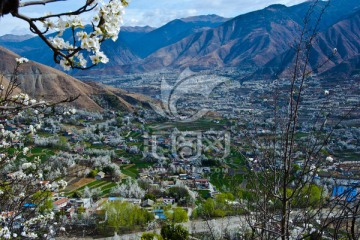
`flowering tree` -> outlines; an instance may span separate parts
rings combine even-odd
[[[41,126],[41,122],[39,120],[25,126],[20,124],[14,124],[16,119],[20,117],[24,114],[37,116],[42,111],[53,104],[42,101],[38,101],[21,92],[18,87],[17,74],[21,65],[26,63],[28,60],[24,58],[19,58],[13,74],[9,80],[2,76],[0,78],[0,110],[1,114],[0,133],[0,239],[21,238],[50,238],[55,234],[56,226],[52,224],[54,217],[52,210],[52,204],[49,209],[49,199],[51,195],[51,191],[57,191],[66,187],[66,182],[58,179],[51,179],[51,181],[43,181],[46,176],[43,170],[41,160],[39,156],[30,157],[31,148],[24,146],[24,142],[30,137],[31,138]]]
[[[80,8],[59,13],[50,13],[35,17],[27,16],[21,13],[21,8],[36,5],[44,5],[61,1],[61,0],[17,1],[0,0],[0,14],[2,15],[11,13],[11,15],[28,23],[31,32],[38,35],[54,53],[54,61],[62,66],[66,71],[72,68],[81,69],[86,69],[94,66],[100,63],[107,63],[109,60],[101,50],[101,43],[108,39],[117,40],[122,22],[122,16],[124,13],[124,8],[127,4],[126,0],[111,0],[107,1],[99,0],[86,0]],[[92,17],[88,22],[89,27],[85,28],[86,21],[79,17],[91,13]],[[71,33],[72,37],[68,39],[64,39],[63,34],[67,30]]]
[[[119,184],[111,190],[110,195],[115,196],[120,196],[128,198],[136,198],[140,199],[144,197],[145,195],[145,191],[139,186],[137,181],[132,179],[127,179],[125,183]]]
[[[59,191],[66,187],[66,181],[60,180],[61,172],[48,167],[39,157],[34,157],[31,152],[31,148],[23,143],[34,138],[37,130],[41,125],[40,113],[46,114],[47,109],[62,102],[71,102],[77,98],[65,99],[57,103],[50,103],[33,99],[19,89],[18,72],[22,64],[26,64],[28,60],[24,58],[18,58],[13,75],[8,79],[0,75],[0,194],[0,239],[22,238],[45,239],[52,238],[58,230],[65,230],[60,224],[56,224],[52,210],[52,204],[49,205],[51,193]],[[9,14],[28,23],[31,32],[37,34],[49,47],[54,53],[54,61],[62,66],[66,71],[71,68],[86,69],[101,63],[107,63],[108,59],[100,49],[101,43],[108,39],[116,40],[122,23],[122,15],[127,2],[123,0],[115,0],[103,1],[91,0],[84,1],[83,6],[77,9],[58,13],[51,13],[36,17],[27,16],[21,13],[21,9],[30,6],[56,3],[61,0],[50,0],[36,1],[0,0],[0,15]],[[28,125],[17,124],[16,120],[24,116],[34,116]],[[86,22],[80,16],[89,16],[89,12],[92,17],[89,23],[89,27],[85,26]],[[76,110],[70,109],[63,112],[64,116],[74,114]],[[64,32],[71,33],[72,38],[66,38]],[[41,139],[35,138],[36,143],[40,145]],[[101,165],[104,160],[99,159]]]

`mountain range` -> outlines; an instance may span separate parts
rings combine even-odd
[[[308,1],[303,3],[289,7],[279,4],[270,6],[264,9],[240,15],[231,19],[225,18],[215,15],[198,16],[174,20],[156,29],[148,26],[144,27],[123,27],[117,41],[113,42],[109,41],[103,44],[103,49],[110,59],[110,64],[99,66],[88,71],[75,71],[70,73],[75,76],[79,75],[102,74],[111,75],[152,71],[158,69],[182,69],[189,67],[195,70],[228,67],[251,70],[261,75],[266,76],[283,73],[293,62],[294,52],[290,46],[298,39],[304,24],[303,18],[314,2]],[[310,58],[310,65],[317,73],[326,76],[334,76],[334,72],[340,76],[347,77],[359,73],[360,49],[360,0],[332,0],[326,9],[321,19],[318,38],[313,47]],[[31,38],[24,37],[25,40],[13,41],[0,38],[1,45],[19,54],[47,65],[54,66],[51,52],[37,37]],[[314,16],[319,14],[328,1],[318,1],[316,7],[312,9]],[[335,47],[338,53],[330,59],[328,59]],[[313,17],[308,20],[310,24],[315,22],[317,17]]]

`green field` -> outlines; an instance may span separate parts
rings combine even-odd
[[[130,170],[128,169],[123,169],[122,167],[121,171],[122,173],[131,177],[135,179],[136,179],[138,174],[137,171]]]
[[[112,188],[116,186],[117,184],[113,182],[101,180],[96,180],[94,181],[89,183],[73,191],[69,192],[66,193],[66,196],[71,196],[76,192],[84,193],[83,192],[86,187],[87,187],[91,189],[100,189],[102,193],[101,193],[100,197],[104,197],[108,195]]]
[[[210,191],[208,190],[199,190],[197,191],[200,196],[205,199],[209,198],[210,196]]]
[[[216,187],[218,191],[228,191],[232,192],[243,182],[244,176],[242,175],[236,174],[232,176],[231,176],[223,169],[219,169],[218,171],[214,171],[206,175],[210,178],[210,182]]]

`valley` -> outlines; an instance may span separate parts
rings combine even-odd
[[[92,61],[97,57],[99,64],[88,69],[76,69],[82,61],[64,67],[75,68],[65,72],[54,61],[54,54],[39,36],[5,34],[0,40],[0,239],[44,239],[97,238],[154,240],[205,239],[358,239],[360,235],[359,215],[360,189],[360,2],[356,0],[314,1],[288,6],[277,4],[230,18],[212,14],[172,19],[158,27],[144,26],[122,26],[118,37],[101,43],[101,52],[95,47],[101,36],[111,37],[111,28],[102,26],[106,18],[99,19],[99,27],[76,23],[62,32],[53,32],[43,37],[52,41],[55,35],[64,39],[55,49],[55,60],[61,52],[75,53],[75,47],[65,50],[65,45],[86,46],[84,55]],[[80,31],[93,31],[97,34],[88,35]],[[51,22],[38,20],[49,27]],[[125,4],[114,0],[110,4]],[[166,234],[184,234],[170,237]]]

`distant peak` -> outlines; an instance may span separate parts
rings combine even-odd
[[[123,26],[122,29],[123,31],[132,32],[149,32],[154,30],[157,29],[153,27],[146,25],[148,26]]]
[[[272,11],[276,11],[281,10],[286,8],[288,7],[282,4],[274,4],[272,5],[271,5],[265,8],[267,10]]]
[[[192,16],[184,18],[180,18],[181,21],[186,22],[224,22],[230,19],[219,16],[215,14],[209,14],[207,15]]]
[[[4,34],[6,35],[0,36],[0,43],[1,41],[10,42],[20,42],[31,38],[35,36],[30,34],[22,35],[8,34]]]

